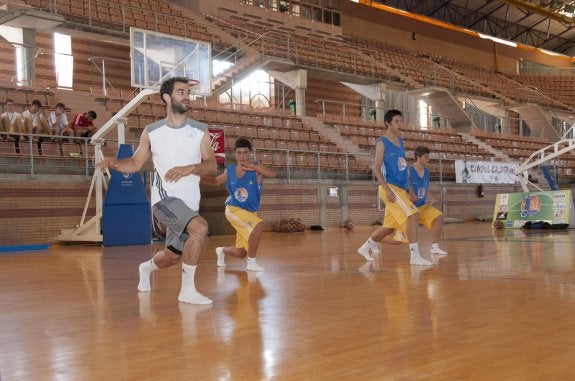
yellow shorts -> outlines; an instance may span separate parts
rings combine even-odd
[[[432,229],[434,222],[437,218],[443,214],[440,210],[428,204],[424,204],[418,208],[419,212],[419,223],[428,229]],[[406,232],[406,225],[403,225],[400,229],[396,229],[394,236],[394,240],[401,242],[408,242]]]
[[[249,248],[248,243],[249,237],[254,228],[262,221],[257,215],[256,213],[237,207],[226,205],[225,214],[227,220],[237,232],[235,247],[240,248],[244,248],[247,252]]]
[[[406,223],[408,217],[418,212],[418,208],[410,201],[406,191],[401,188],[391,184],[387,184],[395,195],[396,200],[392,203],[387,202],[387,196],[386,189],[379,185],[379,196],[385,204],[385,209],[383,223],[383,227],[395,229],[401,229]]]

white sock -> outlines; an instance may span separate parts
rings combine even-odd
[[[372,237],[368,238],[367,243],[370,247],[376,246],[378,243],[375,241],[370,238]]]
[[[210,304],[213,302],[211,300],[198,292],[195,287],[195,274],[197,266],[194,266],[183,263],[182,266],[182,281],[181,290],[178,299],[181,302],[193,304]]]
[[[432,251],[433,249],[437,249],[438,247],[438,243],[433,243],[431,246]]]
[[[373,242],[373,239],[372,241],[370,237],[368,240],[364,242],[361,247],[357,250],[358,253],[368,261],[373,261],[374,259],[370,254],[371,246],[369,241]]]
[[[217,256],[217,266],[222,267],[226,266],[225,259],[224,247],[216,247],[215,251]]]
[[[159,269],[152,258],[151,260],[144,262],[139,265],[139,279],[138,290],[142,292],[147,292],[151,291],[150,276],[151,272],[155,270]]]
[[[415,265],[427,266],[431,266],[434,264],[421,256],[419,252],[418,243],[410,243],[409,246],[411,255],[410,260],[410,264]]]
[[[246,270],[249,271],[261,271],[266,270],[258,264],[256,260],[256,258],[247,257],[247,263]]]
[[[420,256],[419,251],[418,243],[417,242],[415,243],[410,243],[409,246],[410,251],[412,259],[415,256],[419,257]]]

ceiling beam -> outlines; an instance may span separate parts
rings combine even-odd
[[[498,0],[500,1],[514,6],[518,8],[521,8],[546,17],[552,19],[565,23],[570,24],[575,22],[573,18],[568,17],[554,11],[548,8],[545,8],[532,3],[525,0]]]

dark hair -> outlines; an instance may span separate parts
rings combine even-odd
[[[7,98],[5,102],[6,104],[10,103],[14,103],[14,101],[12,99],[8,98]]]
[[[396,116],[402,116],[402,114],[399,110],[393,109],[391,109],[386,112],[384,116],[384,122],[387,123],[391,123],[392,119]]]
[[[86,114],[93,120],[97,119],[97,115],[95,111],[88,111]]]
[[[248,139],[241,137],[242,138],[238,138],[235,143],[235,148],[233,149],[243,148],[247,148],[251,151],[252,150],[252,146],[250,141]]]
[[[55,108],[65,108],[65,104],[61,102],[57,103],[56,102]]]
[[[40,109],[42,106],[41,102],[37,99],[34,99],[31,104],[34,105],[38,106]]]
[[[430,149],[428,147],[424,146],[419,146],[415,148],[414,153],[415,158],[417,161],[417,158],[430,153]]]
[[[172,93],[174,88],[174,84],[178,82],[184,83],[188,84],[189,82],[188,78],[184,77],[173,77],[166,80],[161,84],[160,91],[160,96],[162,101],[166,104],[167,104],[163,97],[164,94],[167,94],[171,96]]]

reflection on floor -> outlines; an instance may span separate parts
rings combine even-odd
[[[409,266],[408,246],[381,244],[381,252],[372,263],[355,253],[374,228],[330,229],[322,232],[284,233],[264,233],[257,261],[267,269],[260,273],[244,272],[246,262],[226,257],[227,268],[217,268],[214,248],[234,243],[234,236],[210,236],[199,265],[195,286],[215,303],[210,306],[185,305],[177,302],[180,283],[180,265],[152,273],[152,293],[137,293],[137,265],[150,257],[161,245],[102,248],[91,245],[55,246],[46,251],[0,255],[0,374],[2,380],[319,380],[534,380],[575,379],[573,348],[575,341],[572,318],[575,314],[575,231],[492,230],[489,222],[446,225],[442,245],[450,255],[436,259],[428,254],[431,245],[429,231],[419,229],[421,253],[436,264],[432,267]]]

